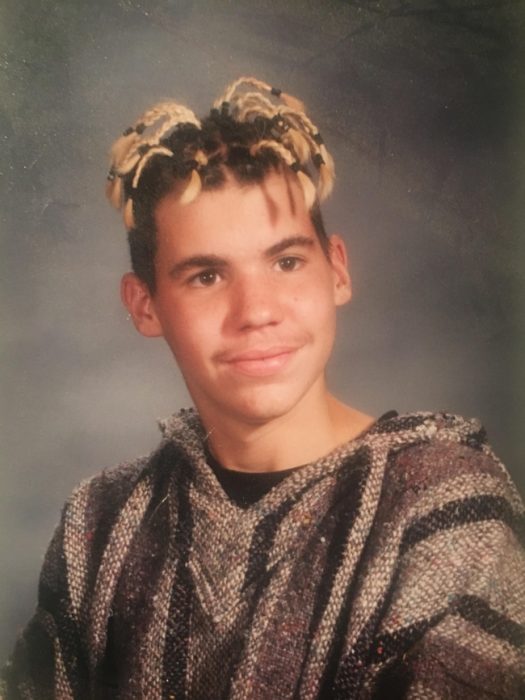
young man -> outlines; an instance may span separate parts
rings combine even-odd
[[[317,130],[296,101],[256,79],[241,79],[228,88],[202,123],[187,108],[168,102],[152,108],[114,144],[108,194],[125,215],[134,270],[122,279],[122,298],[136,327],[144,336],[163,336],[171,348],[196,406],[163,422],[163,441],[150,457],[105,472],[79,487],[67,504],[42,568],[38,610],[20,640],[5,677],[7,698],[305,698],[523,698],[523,653],[525,613],[525,556],[519,545],[524,508],[503,466],[495,459],[478,422],[450,415],[421,413],[399,416],[393,411],[377,420],[339,402],[327,389],[324,372],[334,339],[336,309],[352,296],[343,240],[325,235],[318,203],[330,191],[334,167]]]

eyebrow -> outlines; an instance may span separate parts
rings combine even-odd
[[[175,278],[189,270],[199,268],[218,268],[227,266],[227,261],[219,256],[213,255],[196,255],[184,259],[176,264],[171,268],[169,273],[171,277]]]
[[[209,255],[197,255],[186,258],[177,263],[171,268],[169,273],[172,278],[177,278],[185,272],[189,270],[200,268],[222,268],[227,267],[228,263],[226,259],[216,255],[211,254]],[[264,257],[271,258],[285,251],[291,247],[299,246],[302,247],[311,247],[315,245],[314,239],[308,236],[300,235],[296,235],[285,238],[269,247],[264,253]]]
[[[299,246],[300,247],[312,247],[315,243],[314,239],[308,236],[300,235],[291,236],[284,239],[273,245],[264,252],[265,257],[269,258],[279,254],[291,247]]]

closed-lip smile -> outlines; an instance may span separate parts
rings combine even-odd
[[[262,376],[274,374],[284,367],[295,353],[297,348],[293,346],[276,346],[267,348],[254,349],[243,352],[231,354],[227,353],[221,358],[222,362],[230,366],[243,374],[255,376]]]

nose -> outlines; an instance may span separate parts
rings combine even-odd
[[[243,331],[260,328],[269,325],[276,325],[282,321],[283,305],[280,293],[274,281],[266,275],[251,272],[239,277],[231,288],[230,309],[230,322],[235,329]]]

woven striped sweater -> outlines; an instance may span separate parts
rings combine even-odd
[[[37,611],[22,635],[4,675],[5,698],[163,698],[289,700],[324,698],[524,698],[525,555],[519,544],[523,531],[524,508],[510,478],[487,444],[479,422],[445,414],[416,413],[380,421],[364,434],[318,461],[295,471],[247,510],[239,508],[228,499],[205,460],[204,437],[197,415],[190,409],[163,423],[164,437],[158,449],[147,458],[109,470],[81,485],[68,501],[42,567]]]

